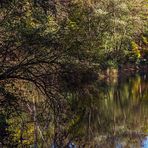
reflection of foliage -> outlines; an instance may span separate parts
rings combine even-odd
[[[78,144],[83,145],[84,141],[88,141],[89,145],[94,142],[98,142],[96,140],[97,138],[99,143],[104,142],[100,139],[105,140],[109,136],[119,136],[121,139],[128,142],[130,137],[138,141],[136,137],[142,133],[147,132],[147,115],[148,113],[147,106],[144,106],[145,102],[147,102],[147,87],[142,77],[137,76],[133,78],[120,80],[116,86],[109,85],[106,87],[100,85],[98,91],[91,91],[92,89],[88,87],[86,92],[85,88],[82,94],[82,91],[78,92],[77,95],[71,95],[72,118],[69,122],[69,135],[70,139],[77,140]],[[125,136],[123,135],[129,135],[125,139],[121,137]]]

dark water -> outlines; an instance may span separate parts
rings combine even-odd
[[[67,138],[66,136],[67,141],[71,140],[77,147],[88,148],[148,148],[148,79],[147,74],[139,74],[131,76],[126,76],[122,75],[117,78],[110,78],[103,81],[96,82],[95,86],[91,84],[86,86],[82,89],[78,90],[73,94],[69,93],[69,102],[70,108],[69,114],[66,121],[61,121],[61,125],[65,122],[64,130],[66,131]],[[33,148],[33,145],[38,142],[38,147],[51,147],[49,146],[52,142],[52,137],[54,130],[51,123],[47,121],[53,120],[49,118],[52,113],[51,111],[43,110],[43,104],[39,104],[35,109],[31,102],[21,102],[20,103],[18,99],[17,104],[8,102],[3,102],[0,117],[0,143],[6,144],[6,147],[30,147],[31,144]],[[37,118],[37,123],[35,123],[33,119],[33,115],[31,111],[31,107],[38,113]],[[35,140],[35,136],[37,136],[36,142]],[[46,118],[43,121],[43,116]],[[22,107],[24,112],[22,114]],[[38,133],[35,132],[36,129]]]
[[[89,147],[112,148],[148,148],[148,88],[148,79],[146,74],[139,74],[132,76],[121,76],[118,78],[111,78],[105,82],[98,82],[97,87],[97,92],[94,91],[88,98],[84,96],[83,100],[77,101],[74,107],[77,114],[77,121],[74,125],[71,131],[71,138],[76,139],[76,143],[82,147]]]

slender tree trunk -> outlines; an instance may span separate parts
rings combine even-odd
[[[37,130],[37,125],[36,112],[36,102],[34,98],[33,100],[34,105],[33,108],[33,112],[34,110],[33,114],[34,126],[34,148],[37,148],[37,139],[38,135]]]

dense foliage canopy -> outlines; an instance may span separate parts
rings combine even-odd
[[[0,141],[3,145],[12,146],[38,144],[46,147],[54,139],[58,145],[63,145],[64,141],[60,138],[68,136],[65,132],[65,126],[70,124],[68,119],[69,115],[73,118],[70,112],[71,108],[72,98],[83,96],[89,96],[92,92],[96,92],[95,88],[92,84],[99,76],[99,72],[109,67],[122,67],[123,64],[131,63],[136,64],[147,63],[148,47],[148,32],[147,28],[148,10],[147,12],[148,5],[147,0],[79,0],[67,0],[69,1],[59,0],[1,0],[0,3],[0,112],[0,132],[2,124],[8,124],[3,130],[4,135],[0,135]],[[19,122],[17,128],[14,122],[14,119]],[[29,140],[22,141],[26,136]],[[30,118],[26,119],[28,113]]]

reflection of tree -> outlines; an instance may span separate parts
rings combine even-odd
[[[87,84],[81,87],[77,90],[71,88],[70,91],[66,91],[63,95],[67,98],[69,105],[68,109],[69,113],[65,114],[63,120],[60,121],[62,125],[62,131],[63,135],[62,140],[66,143],[70,140],[74,140],[78,144],[83,145],[83,144],[87,145],[103,144],[107,144],[114,145],[114,139],[120,138],[128,143],[129,138],[134,139],[138,139],[138,137],[143,136],[144,132],[147,132],[148,127],[147,126],[148,119],[147,118],[148,113],[147,106],[147,89],[146,80],[142,77],[137,76],[132,78],[118,80],[118,83],[113,85],[104,82],[100,82],[95,84]],[[36,143],[37,142],[39,146],[43,147],[47,147],[51,141],[55,129],[53,128],[54,118],[52,110],[47,109],[49,104],[46,102],[42,101],[42,95],[39,100],[35,94],[38,92],[31,92],[31,94],[34,93],[35,100],[29,99],[29,94],[25,95],[21,98],[15,96],[14,93],[9,93],[2,88],[1,89],[1,106],[2,116],[6,116],[1,125],[2,126],[7,125],[7,127],[3,130],[8,129],[3,133],[6,133],[8,139],[5,145],[10,146],[14,145],[21,146],[28,146]],[[34,131],[38,131],[37,133]]]
[[[134,139],[138,142],[139,137],[143,137],[147,127],[148,121],[147,117],[148,113],[147,106],[145,105],[147,98],[147,86],[143,77],[137,76],[136,77],[120,80],[118,81],[117,85],[111,86],[113,85],[100,85],[97,90],[91,86],[87,86],[84,90],[77,93],[77,95],[72,95],[70,100],[72,111],[72,119],[69,123],[69,138],[78,140],[78,143],[83,143],[95,144],[97,138],[99,144],[101,143],[101,139],[104,135],[104,139],[108,137],[119,137],[125,140],[128,144],[128,138]],[[110,143],[115,138],[111,138]]]

